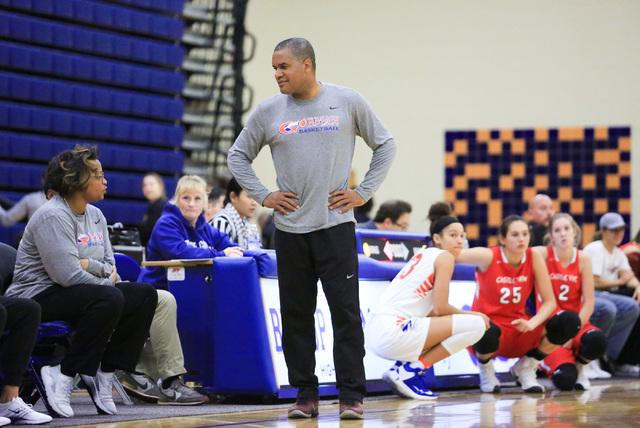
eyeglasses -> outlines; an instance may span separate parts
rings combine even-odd
[[[104,171],[99,172],[101,173],[93,174],[93,177],[97,179],[102,181],[104,178]]]
[[[393,224],[399,227],[400,227],[401,230],[404,231],[408,230],[409,224],[403,223],[394,222]]]

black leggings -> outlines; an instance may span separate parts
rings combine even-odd
[[[83,284],[67,287],[54,285],[32,298],[39,303],[42,309],[42,322],[65,321],[75,328],[74,338],[61,363],[61,371],[66,375],[74,377],[76,373],[94,376],[101,363],[110,368],[134,371],[147,336],[157,303],[157,292],[151,284],[125,282],[117,283],[115,287]]]
[[[30,358],[38,332],[41,311],[39,304],[30,299],[0,296],[0,332],[8,332],[2,336],[0,348],[2,352],[2,365],[4,376],[4,385],[20,386]]]

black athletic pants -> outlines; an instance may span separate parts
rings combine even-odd
[[[6,332],[2,337],[1,345],[2,359],[2,366],[4,377],[4,385],[20,386],[30,358],[37,336],[40,320],[40,306],[34,301],[30,299],[0,296],[0,332]]]
[[[76,373],[94,376],[101,362],[109,368],[134,371],[146,340],[157,303],[157,293],[152,284],[125,282],[117,283],[115,287],[83,284],[67,287],[55,285],[36,295],[33,299],[39,303],[42,309],[42,322],[65,321],[75,328],[74,338],[61,363],[62,373],[73,377]]]
[[[359,302],[358,263],[354,223],[344,223],[334,227],[300,235],[276,230],[276,249],[283,332],[283,350],[288,369],[290,384],[299,389],[297,398],[318,398],[318,377],[314,374],[316,344],[314,315],[316,310],[317,294],[317,282],[320,278],[331,313],[334,341],[333,352],[339,398],[363,400],[366,390],[366,385],[363,361],[364,353],[364,339]]]

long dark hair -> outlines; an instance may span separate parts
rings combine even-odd
[[[231,203],[231,198],[230,196],[233,192],[236,196],[240,196],[240,194],[243,190],[243,189],[235,178],[232,178],[228,183],[224,203],[225,207],[230,201]]]

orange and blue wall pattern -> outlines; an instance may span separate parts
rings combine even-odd
[[[602,214],[611,211],[620,212],[629,225],[631,205],[631,133],[629,127],[587,127],[585,128],[514,129],[462,131],[447,131],[445,157],[445,198],[453,204],[455,213],[463,223],[471,246],[493,246],[498,244],[497,236],[501,220],[509,214],[522,215],[527,209],[528,201],[539,192],[549,195],[554,202],[556,212],[569,212],[583,229],[583,244],[590,242],[597,229],[597,223]],[[625,236],[625,243],[629,238],[629,230]]]

